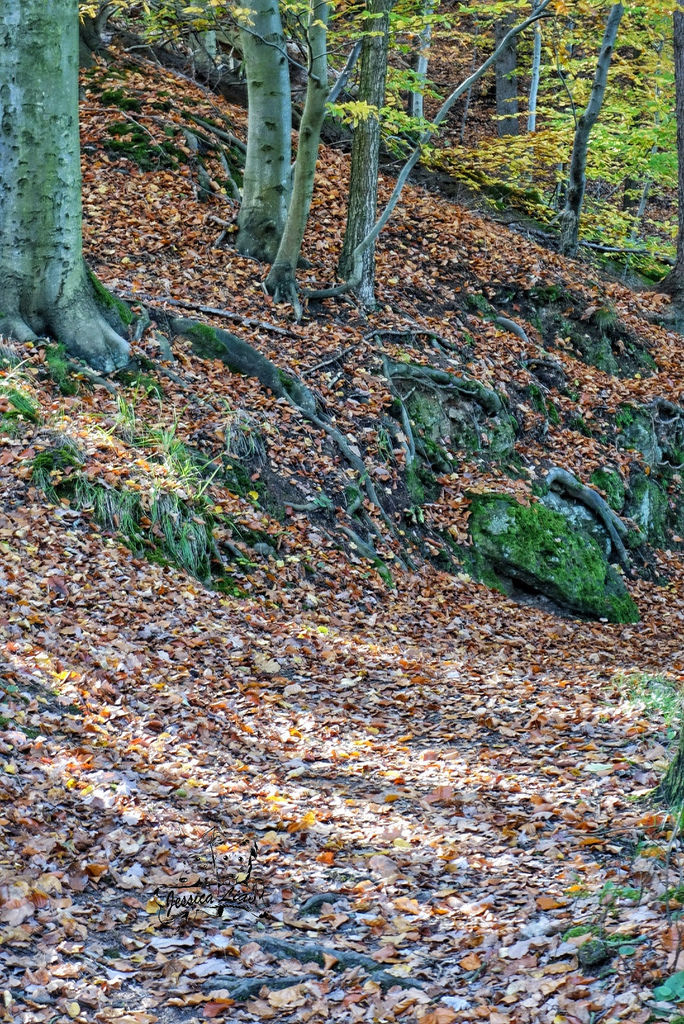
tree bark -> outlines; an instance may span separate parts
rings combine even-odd
[[[408,112],[411,117],[424,118],[424,90],[427,79],[429,54],[432,32],[432,24],[429,19],[418,36],[418,48],[415,61],[415,71],[420,84],[420,88],[409,93]],[[435,10],[436,0],[425,0],[422,13],[428,20]]]
[[[513,37],[507,46],[503,48],[496,62],[496,104],[498,133],[500,137],[518,134],[518,90],[517,67],[517,37]],[[515,23],[515,17],[512,13],[505,18],[497,21],[495,27],[495,39],[497,48]]]
[[[242,203],[238,219],[237,249],[242,254],[271,262],[275,257],[285,224],[290,193],[291,137],[291,103],[288,61],[277,0],[251,0],[250,18],[241,27],[240,34],[247,79],[248,99],[248,126],[246,164],[244,174]]]
[[[353,252],[371,229],[376,215],[380,137],[380,112],[385,100],[389,31],[389,14],[393,0],[367,0],[367,22],[364,28],[374,34],[364,36],[362,46],[359,91],[359,100],[369,105],[368,116],[359,122],[354,131],[352,149],[347,224],[338,270],[341,277],[347,279],[353,271]],[[362,275],[355,294],[364,307],[369,308],[374,305],[375,246],[371,243],[362,255]]]
[[[95,15],[85,13],[81,15],[79,23],[79,59],[82,67],[90,67],[93,62],[93,54],[105,53],[105,46],[102,37],[112,10],[111,3],[103,2]]]
[[[295,270],[298,262],[312,198],[318,152],[328,90],[327,59],[327,25],[329,13],[329,0],[314,0],[310,12],[307,36],[310,60],[306,99],[300,126],[293,185],[285,226],[273,264],[265,282],[265,289],[278,301],[291,301],[298,317],[300,312],[295,277]]]
[[[527,131],[531,133],[536,132],[537,105],[541,68],[542,44],[542,33],[541,26],[538,22],[535,26],[535,32],[533,44],[533,52],[528,109]],[[534,8],[538,8],[538,0],[535,1]]]
[[[5,0],[0,7],[0,109],[2,113],[0,149],[0,333],[22,340],[35,340],[39,335],[53,334],[71,353],[107,373],[128,362],[128,345],[124,337],[127,309],[90,278],[82,256],[82,224],[78,97],[79,28],[77,0]]]
[[[452,91],[432,119],[432,123],[422,134],[417,145],[399,173],[395,186],[386,206],[370,231],[354,250],[352,276],[345,283],[333,287],[306,292],[307,297],[319,299],[337,296],[355,288],[361,279],[362,256],[367,246],[372,245],[389,220],[413,168],[419,161],[425,147],[459,98],[468,92],[495,63],[499,54],[499,47],[473,72]],[[540,0],[539,6],[534,13],[512,28],[508,34],[510,38],[517,36],[541,17],[550,5],[551,0]],[[504,38],[502,45],[511,40]]]
[[[586,186],[586,168],[589,136],[602,108],[613,51],[620,23],[624,10],[622,3],[617,3],[612,6],[606,25],[589,101],[585,110],[578,120],[571,159],[568,187],[564,209],[560,217],[560,250],[566,255],[575,255],[579,244],[579,224]]]
[[[210,78],[216,72],[217,44],[216,30],[212,29],[191,34],[189,41],[193,59],[195,73],[202,78]]]
[[[658,290],[672,295],[674,303],[681,308],[684,304],[684,11],[675,11],[673,16],[674,38],[674,54],[676,89],[677,148],[678,160],[678,227],[677,254],[674,268],[658,286]]]

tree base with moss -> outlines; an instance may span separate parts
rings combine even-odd
[[[112,372],[128,362],[127,320],[131,313],[92,280],[82,258],[82,223],[78,96],[79,29],[77,0],[25,0],[0,6],[0,82],[8,83],[2,98],[2,129],[0,143],[0,333],[26,342],[48,334],[63,344],[66,350],[102,372]]]

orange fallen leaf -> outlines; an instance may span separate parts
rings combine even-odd
[[[482,964],[480,957],[474,953],[470,953],[457,962],[466,971],[476,970],[480,968]]]

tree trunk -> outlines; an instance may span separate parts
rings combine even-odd
[[[127,309],[90,278],[82,256],[80,145],[78,127],[78,74],[79,40],[78,0],[4,0],[0,8],[0,106],[2,113],[0,148],[0,332],[27,341],[50,332],[70,351],[101,371],[109,372],[127,363],[129,347],[123,336]]]
[[[535,32],[533,46],[533,52],[528,110],[527,131],[530,133],[536,132],[537,103],[541,69],[542,43],[542,33],[541,26],[538,22],[535,26]],[[538,0],[535,1],[534,8],[538,8]]]
[[[216,72],[217,44],[216,32],[213,28],[204,31],[191,34],[189,42],[191,48],[195,72],[201,78],[210,78]]]
[[[676,10],[673,17],[674,31],[674,52],[676,92],[677,143],[678,163],[678,231],[676,264],[673,269],[658,286],[658,290],[672,295],[674,303],[680,307],[684,306],[684,12]]]
[[[95,15],[84,13],[80,16],[79,27],[79,59],[82,67],[90,67],[93,62],[93,54],[103,53],[106,49],[102,37],[112,10],[110,3],[106,2],[101,4]]]
[[[352,256],[357,246],[366,236],[373,226],[376,215],[380,137],[380,122],[379,113],[385,98],[389,29],[389,16],[392,0],[367,0],[368,23],[366,27],[375,34],[364,36],[362,47],[359,90],[359,101],[369,104],[368,116],[359,122],[354,130],[352,150],[347,223],[338,269],[342,279],[349,279],[354,268]],[[363,306],[367,308],[374,306],[375,245],[371,244],[363,251],[361,280],[355,291]]]
[[[574,140],[565,206],[560,218],[560,250],[566,255],[576,255],[579,241],[579,223],[586,185],[586,169],[588,146],[590,133],[599,115],[603,103],[614,46],[624,9],[622,2],[612,6],[607,22],[588,105],[578,121]]]
[[[498,133],[500,137],[518,134],[518,91],[517,68],[517,36],[511,40],[509,45],[504,48],[496,62],[496,104]],[[495,27],[495,39],[497,48],[515,22],[515,16],[513,14],[497,21]]]
[[[399,173],[392,193],[382,213],[366,236],[358,244],[352,255],[353,276],[342,284],[326,289],[318,289],[307,293],[308,297],[321,299],[336,296],[356,288],[361,278],[362,255],[366,248],[373,244],[389,220],[413,169],[419,161],[425,147],[460,97],[467,93],[495,63],[499,55],[499,47],[471,74],[452,91],[431,120],[431,125],[423,132],[417,145]],[[518,24],[512,27],[507,40],[502,40],[502,46],[518,35],[537,21],[551,4],[551,0],[540,0],[537,10]]]
[[[238,219],[237,249],[242,254],[271,262],[275,257],[285,224],[290,190],[291,140],[291,104],[288,62],[277,0],[252,0],[249,22],[242,23],[240,32],[248,89],[248,122],[247,149],[242,202]]]
[[[432,23],[428,20],[418,37],[418,49],[415,62],[415,71],[420,84],[420,88],[409,93],[408,114],[413,117],[424,118],[424,90],[427,80],[428,60],[432,31]],[[425,0],[422,13],[424,17],[429,19],[435,8],[435,0]]]
[[[285,226],[275,259],[265,282],[266,290],[278,301],[291,301],[298,316],[300,311],[297,295],[295,274],[312,199],[317,158],[328,90],[327,59],[327,25],[329,13],[329,0],[314,0],[310,12],[307,36],[310,58],[309,75],[305,104],[300,126],[293,185]]]

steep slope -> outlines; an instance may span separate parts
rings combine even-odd
[[[53,347],[3,346],[0,445],[0,621],[2,625],[2,903],[5,1005],[23,1020],[341,1019],[456,1021],[648,1020],[653,988],[681,966],[676,915],[681,904],[680,851],[666,812],[637,801],[661,776],[672,728],[633,696],[675,695],[684,675],[682,570],[677,449],[683,378],[680,339],[658,324],[665,300],[632,292],[423,190],[410,188],[378,247],[379,310],[366,318],[348,304],[325,303],[297,325],[260,290],[264,268],[230,250],[236,204],[224,196],[197,202],[202,180],[189,123],[242,137],[245,114],[148,65],[131,61],[86,77],[83,116],[86,236],[92,268],[116,293],[148,300],[156,323],[137,342],[138,370],[111,383],[78,374]],[[554,465],[597,489],[649,537],[631,538],[629,570],[611,567],[637,603],[641,623],[614,624],[564,616],[518,576],[488,579],[512,597],[475,582],[469,516],[474,496],[496,493],[533,508]],[[179,310],[230,330],[311,390],[333,436],[257,380],[197,354],[186,332],[175,336],[172,362],[163,332]],[[301,281],[331,279],[343,227],[346,157],[324,150]],[[479,402],[436,402],[420,371],[430,365]],[[402,410],[434,463],[410,475]],[[191,887],[210,896],[185,923],[173,901]],[[232,881],[254,838],[258,888]],[[375,505],[339,437],[367,469],[380,503]],[[204,175],[218,182],[226,168],[208,146]],[[216,885],[206,835],[212,829],[223,885]],[[230,173],[239,176],[239,145],[218,136],[231,155]],[[123,157],[112,139],[139,146]],[[142,132],[108,131],[112,121]]]

